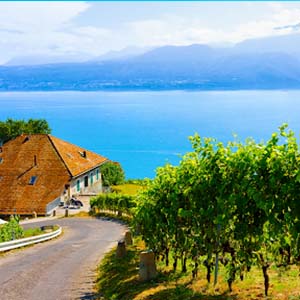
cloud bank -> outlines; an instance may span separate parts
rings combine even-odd
[[[217,28],[213,25],[214,19],[211,23],[203,22],[201,15],[189,14],[187,3],[183,13],[172,11],[172,4],[169,11],[165,10],[159,14],[133,18],[125,21],[117,27],[110,24],[98,26],[86,19],[84,24],[77,22],[79,17],[96,7],[101,8],[101,2],[96,3],[78,2],[0,2],[0,63],[4,63],[13,57],[31,55],[41,55],[85,57],[100,55],[110,50],[118,50],[130,46],[145,47],[167,45],[184,45],[196,43],[237,43],[245,39],[300,32],[300,26],[294,26],[300,23],[300,8],[290,7],[284,3],[273,2],[265,3],[242,3],[236,4],[245,9],[245,17],[243,21],[237,21],[231,29],[225,24]],[[265,14],[258,16],[250,16],[246,14],[247,8],[254,5],[264,8]],[[222,21],[222,15],[216,15],[215,17]],[[134,5],[147,5],[147,3],[137,3]],[[112,1],[111,6],[119,4]],[[244,13],[239,9],[236,13]],[[118,16],[111,16],[117,20]],[[124,13],[130,14],[130,10]]]

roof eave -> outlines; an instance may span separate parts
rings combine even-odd
[[[73,176],[72,174],[71,180],[74,179],[75,179],[83,175],[84,174],[85,174],[99,167],[105,163],[109,162],[111,160],[107,159],[106,160],[94,166],[93,167],[86,170],[85,171]]]

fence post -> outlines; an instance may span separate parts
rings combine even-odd
[[[123,240],[122,240],[118,241],[118,243],[116,252],[116,256],[117,258],[121,258],[125,257],[126,253],[126,248],[125,241]]]
[[[126,231],[125,234],[125,238],[124,236],[125,242],[125,244],[128,245],[132,245],[133,243],[132,239],[132,235],[130,231]]]

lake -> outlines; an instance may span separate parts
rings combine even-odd
[[[155,92],[151,91],[141,92],[34,92],[0,93],[0,121],[9,118],[44,118],[49,122],[54,136],[98,153],[112,160],[120,162],[126,173],[126,178],[135,178],[154,177],[156,168],[168,162],[176,165],[180,160],[179,155],[191,150],[188,136],[192,135],[197,132],[203,137],[214,137],[224,142],[232,139],[235,133],[242,141],[247,137],[253,137],[256,141],[267,140],[271,135],[282,123],[287,122],[298,138],[300,131],[300,91],[215,91],[203,92],[171,91]]]

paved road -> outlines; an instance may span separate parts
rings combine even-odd
[[[0,300],[63,300],[86,299],[93,299],[93,289],[95,277],[95,269],[100,259],[121,237],[125,229],[123,226],[115,222],[100,220],[89,218],[75,218],[70,218],[25,225],[31,227],[52,224],[54,223],[63,226],[64,231],[63,235],[57,239],[33,246],[13,253],[9,253],[0,258]]]

